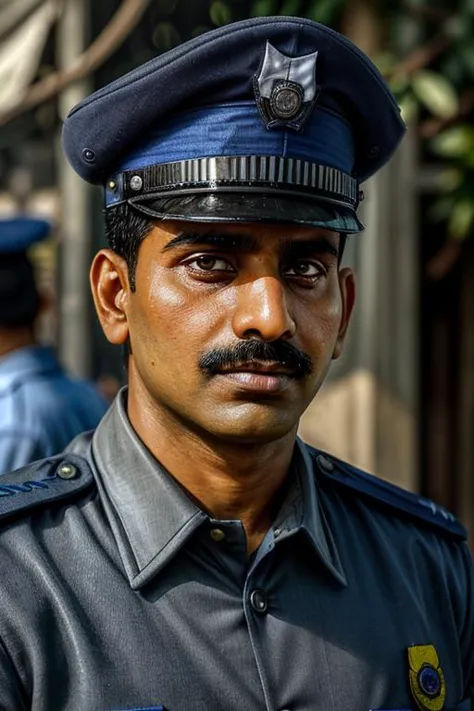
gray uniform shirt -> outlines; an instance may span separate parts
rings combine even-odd
[[[57,459],[6,477],[0,507],[0,701],[0,711],[115,711],[125,709],[165,709],[172,711],[358,711],[417,708],[410,686],[407,648],[418,645],[435,647],[445,684],[445,704],[425,707],[467,711],[474,667],[472,570],[469,554],[454,524],[452,532],[434,507],[432,512],[411,496],[389,491],[385,502],[365,482],[352,469],[297,442],[286,501],[256,554],[248,559],[244,529],[239,521],[213,521],[160,466],[134,433],[127,418],[122,393],[99,426],[90,444],[86,437],[73,446],[86,460],[66,454],[61,462],[76,462],[77,476],[69,481],[57,478]]]

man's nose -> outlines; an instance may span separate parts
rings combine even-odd
[[[238,304],[233,317],[233,329],[236,336],[240,339],[246,339],[254,337],[259,338],[264,341],[274,341],[282,338],[288,340],[293,337],[296,331],[296,324],[288,308],[284,287],[280,280],[274,276],[264,276],[246,284],[242,284],[239,288]]]

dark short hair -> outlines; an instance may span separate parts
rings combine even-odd
[[[0,327],[11,329],[33,326],[40,310],[40,299],[35,280],[34,269],[26,254],[24,252],[1,255],[0,266]]]
[[[130,287],[134,292],[136,287],[136,269],[140,244],[153,227],[154,223],[127,203],[122,204],[108,208],[105,212],[105,225],[106,235],[110,248],[125,260],[128,266]],[[339,259],[341,261],[348,235],[340,234]]]
[[[128,266],[130,287],[134,292],[136,287],[135,278],[140,244],[153,227],[153,222],[137,211],[127,203],[123,203],[105,210],[105,230],[108,243],[111,249],[124,259]]]

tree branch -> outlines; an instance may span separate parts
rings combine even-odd
[[[406,58],[385,73],[385,78],[390,79],[399,74],[409,76],[428,66],[451,46],[453,40],[443,34],[439,34],[427,43],[417,48]]]
[[[439,8],[433,8],[426,5],[415,5],[408,1],[410,0],[405,0],[402,4],[402,8],[413,17],[435,23],[444,22],[448,20],[452,17],[452,13],[446,10],[443,10]]]
[[[428,262],[425,268],[425,273],[429,280],[440,281],[446,277],[451,271],[459,260],[464,246],[464,242],[460,240],[447,239],[446,241]]]
[[[467,117],[474,109],[474,89],[468,89],[460,96],[459,108],[458,112],[453,116],[448,118],[432,118],[428,119],[421,124],[419,128],[419,133],[422,138],[427,139],[431,139],[447,128],[457,123],[462,119]]]
[[[73,83],[86,77],[96,70],[117,49],[136,26],[152,0],[123,0],[123,2],[109,23],[95,40],[71,67],[54,73],[32,85],[21,100],[13,107],[2,115],[0,112],[0,126],[5,124],[22,114],[53,98],[66,88]]]

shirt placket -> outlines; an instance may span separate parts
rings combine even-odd
[[[270,662],[270,658],[263,645],[265,619],[268,613],[270,598],[265,570],[265,558],[274,551],[275,543],[274,529],[270,529],[264,539],[248,572],[243,591],[243,607],[251,645],[264,695],[266,711],[288,711],[280,708],[274,699],[276,690],[271,688],[268,666]]]

